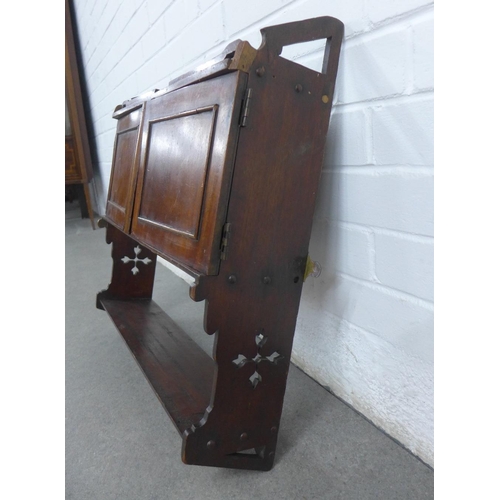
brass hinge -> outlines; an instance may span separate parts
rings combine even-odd
[[[245,93],[245,96],[243,101],[240,119],[240,125],[241,127],[245,127],[247,123],[249,112],[250,100],[252,96],[252,89],[248,88]]]
[[[231,229],[231,223],[226,223],[223,228],[221,247],[221,252],[220,256],[221,260],[226,260],[227,256],[228,242]]]

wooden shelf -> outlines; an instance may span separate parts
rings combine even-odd
[[[112,319],[147,379],[181,435],[192,426],[199,423],[210,403],[213,379],[216,365],[212,358],[208,355],[152,300],[122,300],[102,299],[101,303]]]

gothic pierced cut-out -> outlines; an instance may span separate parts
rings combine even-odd
[[[261,349],[268,339],[261,333],[255,336],[255,340],[257,347],[257,355],[253,358],[249,359],[245,356],[240,353],[235,360],[231,361],[239,368],[250,362],[254,362],[256,366],[255,371],[249,378],[249,379],[253,387],[255,389],[259,382],[262,382],[262,377],[258,371],[259,365],[262,362],[267,361],[273,364],[277,364],[278,361],[284,357],[276,351],[269,356],[264,356],[260,353]]]
[[[137,267],[137,263],[140,262],[144,263],[146,265],[153,261],[147,257],[143,259],[138,258],[138,255],[141,251],[142,250],[139,245],[135,247],[134,248],[135,258],[130,258],[126,256],[121,259],[123,263],[127,264],[129,262],[134,262],[134,266],[131,271],[135,276],[139,271],[139,268]]]

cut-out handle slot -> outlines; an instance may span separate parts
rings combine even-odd
[[[322,57],[320,60],[320,55],[324,54],[325,49],[326,39],[320,39],[322,40],[317,40],[284,46],[280,55],[280,57],[291,61],[295,63],[310,69],[318,73],[322,73]]]
[[[287,23],[282,25],[272,26],[262,29],[261,32],[263,41],[259,50],[266,48],[271,53],[275,55],[280,55],[284,46],[317,40],[326,39],[325,51],[322,68],[322,73],[331,78],[335,78],[340,45],[341,40],[344,32],[344,26],[342,22],[337,19],[332,17],[325,16],[306,20]],[[333,46],[336,50],[331,50]]]

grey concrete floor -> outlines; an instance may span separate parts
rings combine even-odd
[[[433,498],[434,471],[294,366],[290,368],[274,468],[268,473],[183,465],[180,457],[181,439],[111,321],[106,313],[95,308],[95,294],[108,286],[111,275],[110,246],[106,245],[104,229],[92,230],[88,219],[81,219],[78,204],[66,205],[66,498],[74,500],[160,500],[244,500],[267,499],[412,500]],[[205,350],[211,351],[211,338],[202,331],[203,304],[189,300],[187,283],[158,263],[154,298]]]

